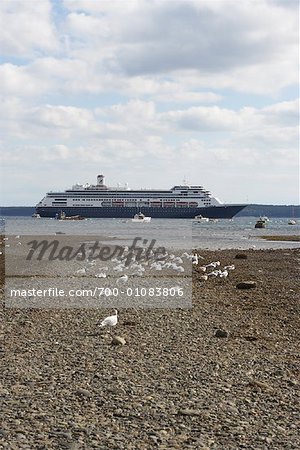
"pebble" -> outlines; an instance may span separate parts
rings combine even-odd
[[[111,343],[113,345],[124,345],[126,344],[126,340],[123,337],[119,336],[113,336]]]
[[[251,380],[249,383],[249,385],[255,387],[270,391],[273,389],[270,385],[265,382],[262,382],[258,380]]]
[[[193,416],[199,416],[201,414],[199,410],[193,409],[182,409],[178,411],[178,415]]]
[[[238,253],[240,254],[236,254],[235,259],[247,259],[247,255],[243,253]]]
[[[83,388],[79,388],[76,390],[76,394],[79,395],[81,395],[86,397],[90,397],[92,396],[91,392]]]
[[[256,282],[252,281],[245,281],[237,283],[236,288],[239,289],[249,289],[256,288],[257,284]]]
[[[229,337],[229,332],[225,331],[227,330],[217,329],[214,334],[215,337],[221,338],[225,338]]]

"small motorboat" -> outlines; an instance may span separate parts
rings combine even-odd
[[[148,217],[144,215],[144,214],[140,212],[140,213],[134,215],[133,219],[132,217],[132,222],[137,222],[135,223],[144,222],[149,222],[151,221],[151,217]]]
[[[266,224],[267,222],[264,217],[260,217],[257,221],[255,225],[255,228],[266,228]]]
[[[288,222],[289,225],[296,225],[297,224],[296,220],[292,219],[291,218]]]
[[[196,217],[195,215],[194,221],[198,223],[204,223],[209,222],[209,218],[205,217],[204,217],[201,215],[197,215]]]
[[[41,218],[40,214],[36,213],[34,213],[33,215],[32,213],[32,218],[36,218],[37,219]]]
[[[70,216],[66,216],[66,213],[62,211],[61,210],[56,216],[55,218],[58,220],[85,220],[85,217],[78,215]]]
[[[261,215],[260,220],[265,220],[263,221],[268,222],[271,220],[266,216],[262,216]]]

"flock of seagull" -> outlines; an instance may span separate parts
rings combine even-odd
[[[144,249],[138,249],[139,254],[132,253],[126,245],[122,254],[119,258],[114,258],[110,261],[113,263],[112,272],[116,275],[121,275],[117,279],[117,284],[123,284],[127,283],[130,277],[140,277],[144,275],[147,269],[151,272],[159,272],[168,269],[177,274],[181,274],[185,272],[184,264],[184,260],[192,260],[193,255],[190,255],[186,252],[179,256],[166,252],[160,255],[159,260],[153,251],[148,252]],[[89,275],[98,278],[106,278],[110,276],[108,273],[109,267],[96,267],[96,259],[87,259],[84,266],[78,269],[75,273],[76,276],[84,276]]]
[[[149,265],[150,269],[161,270],[164,268],[170,268],[175,270],[178,272],[179,267],[184,270],[183,266],[177,266],[177,263],[182,264],[184,259],[191,261],[194,266],[198,266],[199,270],[204,273],[200,277],[201,281],[206,281],[211,277],[228,278],[229,272],[235,270],[235,266],[233,264],[224,266],[223,269],[218,268],[221,266],[220,261],[214,261],[204,265],[199,265],[199,261],[205,259],[195,252],[192,255],[185,252],[179,258],[172,254],[166,254],[164,258],[168,257],[169,261],[164,260],[164,262],[160,261],[149,263],[148,261],[144,261],[141,263],[134,263],[133,268],[139,270],[139,274],[145,270],[143,265]],[[118,322],[118,311],[114,309],[114,314],[103,319],[95,324],[98,325],[102,328],[106,327],[110,328],[116,326]],[[121,260],[116,260],[117,264],[114,268],[117,272],[121,272],[127,268]],[[128,283],[129,277],[126,273],[117,279],[117,284],[123,284]],[[102,273],[94,275],[97,277],[106,276],[105,272],[100,272]],[[81,268],[77,272],[83,273]],[[109,269],[106,267],[101,270]]]
[[[223,279],[227,278],[230,271],[236,270],[234,265],[227,265],[220,269],[221,264],[220,261],[214,261],[205,265],[200,263],[204,258],[195,252],[191,253],[185,252],[179,257],[171,253],[165,252],[158,260],[153,251],[147,254],[145,249],[138,255],[130,252],[128,247],[124,247],[124,252],[119,258],[115,258],[110,261],[114,264],[112,267],[112,272],[119,276],[116,281],[119,286],[127,283],[131,277],[143,276],[148,269],[151,272],[160,272],[166,269],[178,275],[185,272],[184,261],[191,261],[193,266],[198,266],[198,269],[204,274],[200,276],[200,281],[205,281],[212,277],[217,277]],[[111,276],[108,274],[109,266],[96,268],[96,260],[87,259],[85,266],[78,269],[75,273],[76,276],[84,276],[89,275],[98,278],[106,278]]]
[[[204,281],[207,281],[209,277],[212,277],[227,278],[229,274],[229,271],[235,270],[235,266],[233,264],[231,265],[226,265],[222,270],[216,268],[221,265],[220,261],[215,261],[205,265],[199,266],[199,270],[206,274],[200,275],[200,279]],[[199,265],[199,255],[195,254],[193,260],[192,259],[193,265]],[[208,270],[215,269],[210,272],[206,269],[210,269]]]
[[[183,266],[185,261],[191,262],[193,266],[198,266],[198,269],[203,273],[200,277],[200,281],[206,281],[212,277],[226,279],[231,271],[235,270],[234,264],[224,266],[222,270],[220,267],[221,265],[220,261],[214,261],[204,265],[199,263],[205,259],[196,252],[190,253],[184,252],[180,257],[166,251],[158,259],[153,250],[147,253],[146,249],[139,250],[139,254],[134,254],[126,245],[122,254],[119,258],[112,259],[111,262],[115,264],[112,269],[115,274],[120,274],[116,281],[117,285],[126,284],[130,277],[134,277],[143,276],[146,270],[158,272],[168,269],[174,272],[178,275],[185,272],[185,268]],[[109,266],[97,267],[96,260],[87,258],[84,266],[78,269],[75,273],[76,276],[84,276],[89,275],[98,278],[106,278],[110,276],[108,273]],[[113,327],[117,325],[118,321],[118,311],[114,309],[114,314],[105,318],[96,324],[102,327]],[[2,244],[9,239],[3,238]],[[19,235],[14,237],[19,240]],[[8,242],[4,246],[9,247]]]
[[[133,253],[126,245],[122,254],[119,258],[112,259],[111,262],[115,264],[112,268],[113,272],[121,276],[116,280],[117,284],[126,284],[130,277],[143,276],[146,270],[160,272],[165,269],[169,269],[179,275],[185,272],[184,264],[184,260],[191,261],[193,266],[197,266],[204,273],[200,277],[200,281],[205,281],[212,277],[227,278],[230,271],[236,269],[234,265],[228,265],[220,269],[221,261],[214,261],[204,265],[200,265],[200,261],[205,259],[196,252],[190,253],[184,252],[180,257],[166,251],[158,259],[153,251],[147,252],[146,249],[137,249],[137,254]],[[84,276],[89,275],[98,278],[106,278],[110,276],[108,273],[109,267],[107,266],[96,268],[96,259],[87,259],[85,265],[77,270],[75,273],[76,276]],[[5,247],[9,247],[8,238],[4,237],[0,243],[5,243]],[[14,238],[19,239],[19,235]],[[21,246],[21,241],[17,243]],[[2,255],[3,251],[0,251],[0,255]]]

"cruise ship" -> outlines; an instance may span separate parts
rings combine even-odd
[[[127,185],[123,187],[109,187],[105,185],[104,175],[97,175],[97,185],[86,184],[82,185],[78,184],[63,192],[48,192],[44,198],[36,205],[36,213],[43,217],[54,217],[63,211],[67,216],[79,215],[88,218],[132,218],[135,214],[140,213],[153,218],[194,218],[197,214],[210,218],[230,219],[246,206],[238,204],[224,204],[200,185],[190,185],[186,184],[176,185],[170,189],[166,190],[141,189],[132,191]]]

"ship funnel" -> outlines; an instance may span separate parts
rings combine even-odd
[[[97,178],[97,185],[99,186],[103,186],[104,184],[104,175],[98,175]]]

